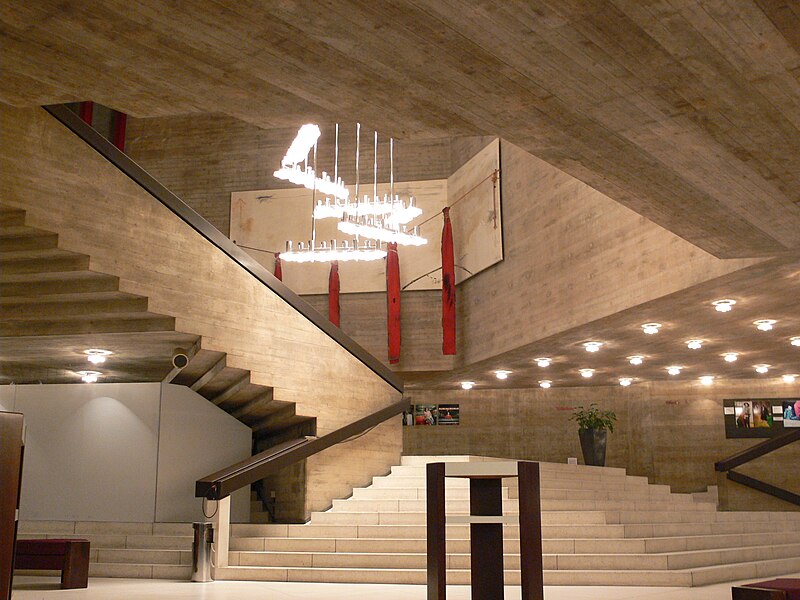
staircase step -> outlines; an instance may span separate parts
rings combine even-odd
[[[191,550],[140,549],[134,549],[126,548],[124,549],[98,549],[95,562],[105,563],[128,564],[175,565],[191,565],[192,555]]]
[[[96,292],[117,292],[119,287],[119,281],[118,277],[88,271],[77,271],[52,274],[48,273],[26,275],[22,274],[7,276],[0,284],[0,297],[37,297],[55,294],[72,294]]]
[[[89,266],[89,256],[53,248],[52,249],[40,250],[9,251],[0,253],[0,281],[4,280],[8,275],[14,274],[76,271],[87,270]]]
[[[0,322],[0,337],[29,336],[45,336],[85,334],[152,332],[175,331],[175,318],[173,317],[144,312],[136,313],[94,314],[64,316],[56,318],[49,316],[38,316],[32,315],[26,318],[7,319]]]
[[[24,210],[11,208],[6,206],[0,206],[0,227],[4,227],[24,226],[26,213]]]
[[[0,226],[0,252],[8,252],[41,249],[45,249],[56,248],[58,243],[58,235],[54,233],[44,231],[22,225]]]
[[[42,298],[10,297],[3,297],[0,301],[0,308],[5,318],[25,317],[30,315],[55,316],[68,316],[111,313],[129,313],[146,312],[148,307],[148,301],[146,297],[127,294],[120,292],[95,292],[97,293],[77,294],[49,295]]]
[[[188,580],[191,576],[191,565],[161,565],[139,564],[117,563],[90,563],[89,568],[89,577],[118,578],[159,579]]]

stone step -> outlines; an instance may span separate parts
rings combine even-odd
[[[139,549],[110,549],[100,548],[93,552],[93,562],[108,563],[166,565],[191,565],[192,555],[191,550]]]
[[[191,565],[179,565],[111,563],[89,563],[89,577],[118,578],[159,579],[188,580],[191,576]],[[25,575],[30,573],[26,570]]]
[[[55,248],[14,251],[0,252],[0,282],[6,277],[13,274],[58,272],[88,270],[89,266],[89,256],[66,251]]]
[[[34,297],[57,294],[72,294],[98,292],[118,292],[119,284],[119,277],[88,271],[68,271],[70,272],[51,273],[19,274],[6,276],[0,283],[0,296],[7,298],[20,296],[25,297]]]
[[[4,225],[0,227],[0,252],[10,252],[41,249],[48,249],[57,247],[58,241],[58,235],[54,233],[44,231],[23,225]]]
[[[310,524],[316,525],[425,525],[427,514],[423,512],[312,512]],[[606,524],[610,522],[619,523],[619,513],[606,513],[599,511],[554,511],[541,514],[542,525],[549,525]],[[504,513],[508,516],[518,516],[518,513]],[[609,514],[618,520],[609,521]],[[469,513],[463,512],[458,516],[467,516]],[[450,516],[456,516],[452,512]]]
[[[0,227],[4,228],[9,227],[24,226],[26,213],[24,210],[11,208],[6,206],[0,206]]]
[[[540,498],[558,500],[562,499],[581,500],[647,500],[661,502],[671,501],[674,495],[666,494],[659,492],[651,493],[646,489],[633,491],[613,490],[588,490],[548,489],[541,489]],[[425,489],[416,487],[404,488],[397,487],[387,488],[366,487],[354,489],[352,495],[353,499],[387,499],[424,500],[426,496]],[[446,500],[460,500],[469,498],[469,488],[446,488]],[[501,491],[503,499],[516,498],[510,494],[509,488],[502,488]]]

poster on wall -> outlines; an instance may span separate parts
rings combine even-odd
[[[458,404],[440,404],[438,407],[438,412],[439,416],[438,421],[438,425],[442,426],[449,425],[459,425],[460,421],[460,408]]]
[[[726,438],[766,438],[778,435],[787,427],[800,427],[800,420],[795,421],[796,425],[787,421],[787,417],[795,408],[796,399],[731,399],[724,400],[723,407],[726,434]]]
[[[438,405],[414,405],[414,426],[433,426],[437,425],[438,419]]]
[[[781,410],[783,421],[783,426],[787,428],[790,427],[795,427],[800,428],[800,399],[790,399],[782,401]]]

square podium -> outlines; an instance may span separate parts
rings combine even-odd
[[[466,523],[470,525],[471,580],[472,600],[500,600],[504,594],[503,544],[503,524],[520,524],[520,563],[522,600],[544,600],[543,579],[540,480],[539,463],[526,461],[488,461],[472,462],[428,463],[426,473],[427,515],[427,600],[446,600],[446,523]],[[445,477],[468,478],[470,488],[470,515],[446,517],[445,508]],[[502,478],[518,477],[519,487],[519,516],[503,516]]]

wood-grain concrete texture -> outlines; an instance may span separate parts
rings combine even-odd
[[[725,439],[723,399],[783,398],[800,396],[800,384],[786,384],[774,378],[768,382],[753,380],[719,382],[707,387],[693,382],[652,382],[629,387],[525,389],[445,390],[412,390],[405,395],[411,404],[460,404],[460,422],[458,426],[404,427],[404,454],[419,455],[474,454],[565,463],[568,457],[581,457],[576,424],[568,419],[574,407],[597,403],[601,408],[614,410],[618,417],[614,432],[609,434],[607,466],[626,468],[629,474],[645,476],[653,483],[670,485],[674,492],[699,492],[718,482],[713,463],[758,443],[759,439]],[[739,468],[744,473],[800,494],[796,466],[800,458],[800,447],[796,444]],[[725,487],[727,507],[740,510],[792,510],[791,505],[729,482]]]
[[[400,394],[338,344],[108,163],[42,110],[1,107],[0,112],[0,136],[4,141],[0,154],[0,194],[6,204],[25,209],[31,225],[59,233],[61,248],[90,255],[90,269],[118,274],[122,291],[148,296],[151,311],[176,317],[176,329],[202,336],[204,348],[227,353],[227,366],[250,370],[253,384],[273,387],[276,400],[296,403],[298,414],[316,417],[318,434],[323,434],[398,400]],[[387,467],[397,460],[401,447],[399,419],[364,436],[365,460],[339,461],[339,449],[328,450],[308,460],[306,511],[327,505],[331,497],[345,493],[348,479],[367,482],[377,461]]]
[[[269,128],[311,121],[357,120],[394,136],[500,135],[719,257],[741,257],[767,254],[800,246],[800,118],[798,110],[800,54],[800,9],[793,3],[740,0],[683,2],[619,0],[477,3],[460,0],[420,0],[392,3],[363,2],[273,3],[198,1],[188,11],[181,2],[170,5],[109,0],[100,5],[44,0],[5,3],[0,14],[3,37],[3,102],[26,106],[91,99],[138,117],[220,113]]]

